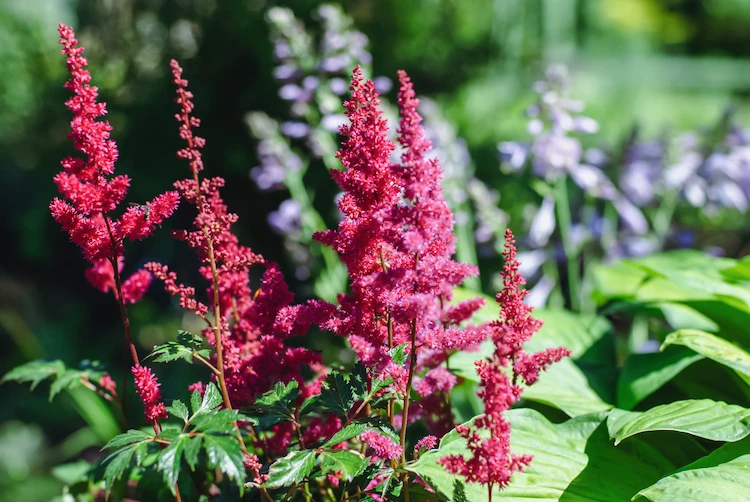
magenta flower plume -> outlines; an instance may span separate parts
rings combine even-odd
[[[510,450],[510,425],[502,416],[519,398],[523,390],[518,378],[522,377],[526,385],[531,385],[537,380],[539,373],[549,365],[571,354],[567,348],[555,348],[532,354],[525,353],[523,346],[539,329],[542,323],[530,316],[534,309],[523,302],[528,291],[521,289],[526,282],[518,271],[519,263],[516,259],[515,239],[509,228],[506,232],[506,248],[503,254],[505,263],[502,273],[504,288],[495,298],[501,307],[500,319],[491,323],[488,328],[496,347],[492,359],[476,363],[481,389],[478,393],[485,403],[485,414],[474,421],[473,427],[460,426],[455,429],[465,439],[472,454],[469,458],[459,455],[443,457],[440,462],[448,471],[462,475],[470,482],[486,484],[491,492],[494,486],[502,488],[508,485],[514,472],[523,470],[533,459],[530,455],[515,455]],[[510,377],[506,368],[511,365]]]
[[[380,459],[392,459],[399,458],[403,452],[402,447],[391,439],[382,435],[374,430],[367,430],[360,435],[360,440],[368,445]]]
[[[149,263],[144,267],[164,283],[165,290],[179,299],[181,308],[192,311],[209,324],[204,334],[210,343],[221,349],[222,360],[221,365],[228,397],[233,407],[251,405],[257,395],[263,393],[278,381],[297,380],[305,396],[320,388],[318,378],[307,386],[301,372],[303,367],[312,366],[314,373],[321,364],[320,355],[305,348],[287,347],[284,342],[300,322],[289,318],[289,325],[277,321],[280,312],[292,303],[293,297],[278,267],[239,242],[232,229],[239,217],[229,210],[219,193],[225,182],[220,177],[201,179],[200,174],[205,168],[201,153],[207,141],[193,132],[200,126],[200,120],[194,114],[193,95],[177,61],[172,60],[170,65],[176,90],[175,101],[181,110],[174,116],[179,124],[179,135],[187,144],[177,152],[177,157],[188,161],[192,177],[174,183],[175,187],[185,201],[195,206],[197,212],[191,229],[174,232],[173,237],[186,242],[196,253],[201,263],[200,273],[209,283],[205,294],[210,301],[204,303],[196,298],[196,289],[178,282],[176,273],[159,263]],[[254,290],[250,283],[250,269],[258,264],[267,267],[259,288]],[[284,434],[278,434],[276,439],[282,452],[288,444],[283,442]],[[213,360],[218,366],[218,354]]]
[[[164,404],[161,400],[160,384],[157,380],[151,369],[136,364],[132,369],[136,390],[144,406],[146,420],[156,423],[159,419],[164,419],[168,417]]]
[[[348,269],[352,293],[340,296],[337,308],[319,301],[281,311],[284,317],[297,319],[287,323],[299,331],[312,322],[346,338],[360,360],[375,371],[393,378],[392,390],[402,395],[407,392],[416,373],[429,375],[415,380],[420,391],[432,395],[420,401],[418,413],[411,415],[424,417],[430,427],[442,433],[454,427],[446,397],[457,380],[453,375],[429,371],[439,366],[453,350],[474,346],[488,334],[483,330],[458,326],[484,304],[480,299],[449,307],[453,288],[478,272],[475,267],[454,261],[453,217],[441,191],[442,172],[437,160],[426,158],[431,146],[425,135],[412,83],[404,71],[399,72],[400,86],[398,99],[401,115],[398,131],[398,141],[403,150],[400,164],[392,164],[389,159],[395,145],[388,139],[386,122],[379,107],[379,96],[372,81],[364,81],[360,68],[355,68],[352,78],[351,97],[345,104],[349,124],[341,128],[344,141],[338,154],[345,169],[332,172],[332,176],[344,193],[338,205],[344,216],[336,229],[317,233],[314,237],[335,250]],[[387,350],[406,342],[413,357],[404,366],[392,362]]]
[[[118,271],[122,267],[123,241],[127,238],[133,240],[146,238],[173,213],[179,203],[179,195],[174,191],[163,193],[144,206],[130,206],[118,219],[111,214],[125,198],[130,185],[130,178],[124,175],[114,175],[118,152],[116,143],[110,136],[112,128],[107,120],[97,120],[107,113],[105,102],[98,102],[98,88],[90,85],[91,76],[87,68],[88,62],[71,28],[61,24],[59,28],[63,54],[67,56],[67,67],[71,77],[64,86],[74,94],[65,104],[72,113],[70,138],[74,147],[84,157],[68,157],[62,161],[63,170],[53,178],[62,197],[53,199],[50,205],[51,214],[69,235],[72,241],[82,249],[85,258],[91,261],[93,265],[86,275],[95,287],[103,291],[112,290],[116,296],[113,264],[118,263]],[[132,302],[140,298],[149,284],[146,271],[141,270],[125,282],[128,286],[127,294],[123,289],[123,301]]]

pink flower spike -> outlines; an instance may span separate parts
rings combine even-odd
[[[144,406],[146,421],[153,422],[167,418],[168,416],[164,403],[160,402],[161,398],[160,384],[157,380],[150,368],[137,365],[132,367],[132,371],[136,390]]]
[[[378,457],[384,459],[394,459],[399,457],[402,455],[403,451],[402,447],[389,438],[388,438],[373,430],[367,430],[360,435],[360,440],[372,448]]]
[[[420,453],[421,450],[430,450],[436,448],[438,441],[435,436],[430,435],[424,437],[418,441],[415,445],[414,450],[414,456],[417,457]]]

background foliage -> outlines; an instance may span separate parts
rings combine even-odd
[[[63,61],[58,52],[56,29],[58,21],[76,25],[110,115],[122,154],[117,169],[135,179],[130,195],[143,201],[185,173],[173,154],[178,147],[167,61],[176,56],[186,68],[203,119],[202,134],[209,140],[204,159],[213,171],[227,178],[226,201],[240,216],[240,239],[264,255],[280,259],[292,278],[291,263],[283,263],[283,240],[270,231],[265,217],[284,197],[276,193],[260,195],[247,174],[257,163],[255,145],[243,119],[250,109],[283,116],[287,105],[278,97],[265,13],[272,5],[290,6],[301,20],[311,21],[317,2],[150,0],[98,1],[0,0],[0,64],[6,73],[0,84],[0,224],[5,241],[0,262],[0,375],[24,361],[43,358],[77,361],[82,346],[91,360],[100,360],[118,376],[122,373],[120,325],[115,305],[85,282],[81,257],[50,217],[47,206],[55,191],[51,178],[61,158],[68,154]],[[596,144],[619,145],[637,123],[648,137],[655,138],[665,130],[682,131],[715,123],[728,103],[736,104],[740,122],[749,123],[750,9],[743,0],[414,0],[343,1],[343,8],[370,39],[374,74],[394,77],[397,68],[407,68],[420,94],[436,99],[467,142],[475,162],[476,176],[501,193],[500,206],[518,222],[539,202],[527,179],[503,174],[498,168],[497,142],[528,138],[523,110],[535,99],[529,89],[548,63],[566,62],[571,68],[573,94],[588,101],[587,113],[601,122]],[[62,394],[66,404],[50,414],[45,393],[29,393],[21,385],[0,385],[0,498],[7,500],[46,500],[59,493],[67,474],[51,467],[96,452],[117,429],[96,399],[81,389]],[[637,373],[644,365],[624,361],[619,380],[593,364],[586,369],[601,372],[587,380],[594,388],[582,398],[579,388],[569,402],[545,403],[571,416],[660,403],[656,396],[665,389]],[[735,305],[718,299],[672,297],[649,299],[644,315],[655,314],[671,328],[691,328],[713,333],[728,325],[732,334],[744,327]],[[156,287],[131,313],[139,344],[145,348],[167,341],[184,323]],[[670,335],[671,348],[658,356],[668,358],[675,375],[688,368],[676,385],[686,398],[701,397],[689,372],[716,371],[715,358],[695,349],[684,335]],[[192,256],[164,232],[129,254],[134,266],[156,259],[182,270],[195,269]],[[731,257],[745,255],[750,228],[738,221],[730,235],[699,218],[692,226],[704,246],[720,244]],[[180,382],[190,381],[188,365],[160,366],[165,395],[190,399]],[[741,385],[743,372],[733,369],[737,376],[718,399],[748,407],[746,386]],[[637,302],[647,291],[597,289],[602,307],[612,300]],[[489,294],[492,274],[501,267],[496,256],[482,258],[483,282]],[[322,167],[309,173],[309,187],[326,186],[327,173]],[[590,353],[580,351],[572,368],[561,363],[559,371],[575,371]],[[616,329],[630,321],[633,311],[611,317]],[[178,216],[167,227],[186,228],[189,215]],[[513,420],[541,420],[525,410]],[[599,277],[604,288],[622,282]],[[668,280],[678,284],[684,279],[678,270]],[[710,310],[685,313],[697,303]],[[629,357],[654,358],[650,353]]]

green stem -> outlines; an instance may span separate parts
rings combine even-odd
[[[575,311],[580,310],[580,282],[578,260],[578,253],[571,234],[572,222],[566,177],[560,177],[555,184],[555,206],[562,243],[567,269],[567,275],[571,309]]]

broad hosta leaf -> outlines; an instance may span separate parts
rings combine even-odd
[[[624,424],[613,436],[616,444],[633,435],[651,431],[677,431],[716,441],[738,441],[750,434],[750,410],[734,405],[706,399],[702,400],[687,400],[654,407]]]
[[[710,318],[691,307],[679,303],[661,302],[654,305],[661,310],[666,320],[672,329],[676,330],[688,328],[697,329],[714,332],[719,330],[719,326]]]
[[[728,462],[744,455],[750,455],[750,435],[739,441],[731,443],[727,443],[708,454],[680,468],[676,472],[694,469],[713,467]]]
[[[618,382],[617,393],[617,404],[620,409],[631,409],[647,397],[667,383],[690,365],[704,357],[686,349],[676,347],[665,352],[638,354],[631,355],[625,362]]]
[[[736,264],[730,267],[722,269],[720,272],[726,279],[733,281],[750,281],[750,256],[746,256],[736,262]]]
[[[565,359],[553,364],[542,373],[538,381],[524,390],[521,398],[546,404],[559,409],[572,417],[610,409],[612,405],[602,400],[599,396],[590,386],[588,380],[581,369],[572,360]]]
[[[264,486],[268,488],[278,488],[292,485],[301,481],[311,472],[315,464],[316,450],[303,450],[293,452],[275,461],[271,466],[269,472],[269,476]]]
[[[713,467],[686,470],[663,478],[653,485],[639,492],[634,499],[644,497],[654,502],[733,502],[750,500],[750,455],[745,455]]]
[[[633,297],[639,287],[648,276],[647,273],[626,262],[618,262],[609,266],[602,264],[594,266],[595,295],[600,303],[606,303],[606,301],[613,299],[623,299]]]
[[[340,479],[347,482],[360,475],[366,469],[369,464],[369,459],[357,452],[349,450],[344,450],[340,451],[328,451],[322,454],[322,459],[323,473],[340,473]]]
[[[668,444],[670,450],[691,452],[687,456],[679,454],[674,458],[666,456],[657,448],[645,441],[616,449],[609,438],[605,421],[608,412],[594,413],[574,418],[562,424],[553,424],[536,411],[527,409],[518,409],[505,414],[512,424],[511,447],[514,454],[532,454],[534,458],[526,471],[514,474],[510,484],[505,490],[493,492],[493,500],[511,500],[515,502],[565,501],[570,502],[608,502],[628,500],[643,487],[653,483],[679,466],[692,460],[703,451],[688,443]],[[465,441],[453,430],[444,437],[438,449],[427,452],[416,462],[407,467],[449,500],[458,501],[485,502],[487,498],[486,486],[463,482],[462,477],[450,475],[437,462],[441,457],[452,454],[469,455]]]
[[[524,391],[523,398],[557,408],[572,416],[606,410],[613,406],[607,402],[615,396],[603,398],[589,383],[605,380],[604,373],[615,370],[614,350],[610,340],[606,340],[612,328],[605,319],[594,316],[576,314],[561,310],[549,309],[536,309],[533,315],[545,322],[542,327],[525,346],[530,352],[557,347],[565,347],[571,350],[571,357],[554,364],[541,374],[539,381]],[[478,381],[475,365],[476,361],[490,357],[494,350],[492,342],[488,340],[482,343],[478,351],[465,351],[452,355],[449,364],[451,371],[467,380]],[[482,321],[497,319],[499,306],[490,298],[487,305],[475,316],[475,320]],[[583,365],[594,374],[590,379],[582,369]],[[608,396],[614,392],[609,391],[602,393]],[[575,359],[581,359],[580,366],[576,363]]]
[[[682,345],[706,357],[723,365],[727,366],[744,375],[750,378],[750,353],[719,337],[703,331],[692,329],[684,329],[672,333],[668,335],[662,347],[662,349],[670,345]]]

